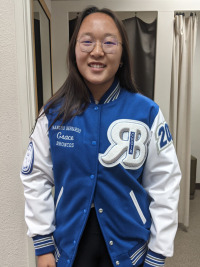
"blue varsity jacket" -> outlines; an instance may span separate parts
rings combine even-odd
[[[138,93],[131,93],[121,87],[116,79],[97,105],[92,98],[90,104],[83,114],[61,125],[61,121],[58,121],[49,129],[57,114],[58,107],[53,108],[39,118],[30,139],[30,143],[23,164],[21,174],[26,202],[25,213],[29,236],[33,238],[36,255],[41,255],[50,252],[54,253],[58,267],[71,267],[75,258],[79,242],[85,226],[93,202],[97,216],[113,265],[122,267],[137,266],[144,262],[144,267],[157,266],[164,266],[165,258],[173,255],[173,243],[177,227],[177,207],[179,195],[179,184],[181,175],[169,128],[157,104]],[[54,197],[52,193],[52,187],[55,187]]]

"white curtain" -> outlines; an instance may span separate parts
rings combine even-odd
[[[183,15],[176,15],[174,21],[174,34],[173,49],[172,72],[170,107],[170,126],[181,169],[182,173],[181,189],[179,205],[179,222],[186,230],[189,225],[189,210],[190,188],[190,171],[191,149],[190,116],[191,114],[191,92],[192,88],[193,66],[195,49],[197,32],[197,27],[198,19],[196,15],[192,15],[187,18]]]

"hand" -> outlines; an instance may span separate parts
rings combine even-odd
[[[37,257],[37,267],[56,267],[56,264],[54,256],[52,253],[47,253],[49,254],[45,254]]]

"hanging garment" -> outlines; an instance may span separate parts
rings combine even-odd
[[[133,17],[125,20],[123,22],[125,26],[126,30],[128,34],[129,44],[131,52],[133,59],[133,76],[137,86],[140,91],[146,96],[153,99],[154,95],[154,88],[155,68],[155,64],[156,42],[156,34],[157,20],[149,24],[143,21],[137,17]]]
[[[191,123],[191,97],[193,73],[193,65],[196,42],[197,30],[197,24],[198,20],[196,16],[191,16],[187,18],[183,15],[176,15],[174,21],[174,38],[173,47],[172,70],[171,88],[170,105],[170,128],[172,132],[174,143],[182,172],[181,189],[179,207],[179,222],[183,225],[185,229],[189,226],[189,211],[190,189],[190,172],[191,150],[191,131],[190,127]]]

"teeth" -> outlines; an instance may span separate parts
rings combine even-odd
[[[104,68],[104,65],[94,64],[90,64],[90,67],[97,68]]]

